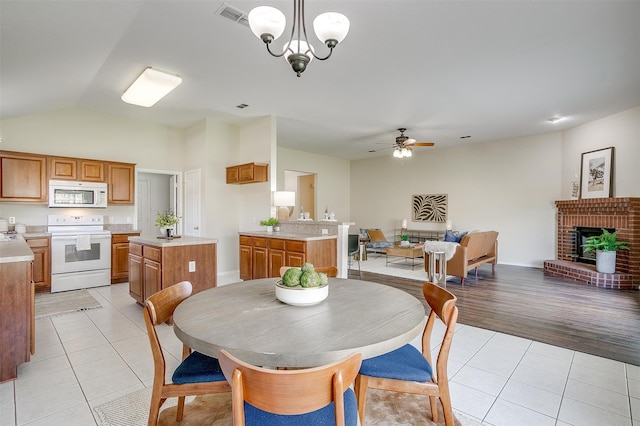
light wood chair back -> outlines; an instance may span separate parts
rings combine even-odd
[[[338,268],[334,266],[330,266],[332,267],[314,267],[314,270],[319,273],[323,273],[327,274],[328,277],[333,277],[333,278],[337,277],[338,273]],[[291,266],[282,266],[279,271],[281,278],[287,270],[293,267]]]
[[[154,363],[154,378],[148,424],[156,426],[160,409],[167,398],[178,397],[178,407],[176,419],[181,422],[183,416],[185,396],[206,394],[230,391],[230,386],[226,381],[216,382],[207,382],[183,384],[166,383],[166,364],[160,340],[155,327],[171,319],[177,306],[192,294],[192,286],[190,282],[184,281],[157,292],[146,299],[143,314],[151,347]],[[191,353],[191,349],[183,344],[183,360]]]
[[[356,353],[338,362],[313,368],[292,370],[282,370],[266,369],[248,364],[221,349],[219,357],[221,367],[232,388],[233,426],[245,426],[244,401],[261,410],[278,415],[295,415],[313,412],[334,402],[336,425],[344,426],[345,417],[343,395],[353,382],[361,365],[362,357],[361,353]]]
[[[438,397],[442,405],[446,426],[454,426],[454,420],[450,396],[447,371],[448,358],[458,316],[457,300],[456,296],[444,289],[427,281],[423,286],[423,296],[431,308],[422,337],[422,354],[432,367],[433,373],[431,381],[427,382],[404,381],[395,379],[366,376],[359,374],[356,380],[355,390],[358,398],[358,407],[361,425],[364,425],[364,418],[367,389],[372,388],[391,391],[425,395],[429,397],[432,415],[434,422],[438,422],[438,414],[436,401]],[[442,321],[446,329],[441,341],[435,368],[431,356],[431,339],[433,330],[437,321]]]

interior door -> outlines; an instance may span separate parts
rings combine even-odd
[[[185,198],[184,219],[183,221],[184,227],[183,231],[185,235],[196,236],[201,236],[201,209],[200,182],[201,174],[200,169],[185,172]]]
[[[304,212],[310,212],[310,218],[315,220],[315,214],[316,210],[315,205],[315,177],[314,173],[309,175],[299,176],[298,179],[298,185],[300,205],[304,207]]]

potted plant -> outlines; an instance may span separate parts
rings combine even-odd
[[[401,240],[400,245],[404,247],[408,246],[410,245],[409,238],[409,234],[405,234],[401,234],[400,239],[401,237]]]
[[[261,226],[266,226],[267,228],[267,232],[273,232],[273,227],[278,225],[279,223],[278,219],[273,217],[266,220],[259,221]]]
[[[617,232],[611,233],[605,229],[602,229],[603,233],[599,235],[588,237],[583,246],[585,253],[596,250],[596,271],[603,273],[615,273],[616,255],[616,251],[624,249],[629,250],[629,245],[627,242],[617,241]]]
[[[158,211],[156,217],[155,225],[160,228],[160,234],[164,236],[171,237],[175,230],[175,226],[181,218],[175,214],[171,211],[167,211],[161,212]]]

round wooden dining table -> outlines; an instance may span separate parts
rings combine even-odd
[[[173,316],[174,330],[179,339],[194,350],[218,358],[219,351],[223,349],[250,364],[268,367],[312,367],[337,361],[355,352],[360,352],[365,359],[392,351],[411,341],[422,332],[425,322],[425,308],[417,298],[405,292],[386,285],[357,280],[333,278],[329,279],[329,295],[324,301],[312,306],[292,306],[279,301],[275,295],[276,278],[267,278],[229,284],[199,292],[182,302],[176,309]]]

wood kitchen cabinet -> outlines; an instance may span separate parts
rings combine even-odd
[[[34,258],[32,268],[32,278],[36,292],[50,292],[51,286],[51,262],[50,241],[50,237],[24,237],[27,244],[31,249],[34,255]]]
[[[140,236],[139,232],[134,233],[112,234],[111,266],[111,284],[126,282],[129,280],[129,242],[128,238],[131,236]]]
[[[140,237],[132,237],[135,241],[129,241],[129,294],[141,305],[151,295],[165,288],[183,281],[188,281],[193,285],[193,294],[217,286],[217,244],[205,239],[184,236],[171,242],[156,242]]]
[[[301,240],[293,240],[284,238],[240,235],[240,279],[246,280],[270,277],[280,277],[280,266],[294,266],[299,267],[308,262],[321,267],[337,265],[337,238]]]
[[[93,182],[105,182],[105,161],[81,159],[62,157],[49,157],[49,179],[60,180],[73,180]]]
[[[108,201],[108,205],[134,205],[135,199],[134,189],[135,171],[135,165],[126,163],[115,163],[111,162],[107,164]]]
[[[248,163],[240,165],[232,166],[226,168],[226,184],[243,184],[264,182],[268,182],[268,164],[256,163]]]
[[[0,383],[16,379],[18,365],[29,361],[31,355],[35,353],[35,308],[34,287],[31,274],[32,266],[32,261],[19,261],[17,262],[0,263],[0,312],[0,348]]]
[[[0,151],[0,201],[11,202],[46,203],[48,198],[47,189],[47,158],[41,155],[4,151]]]

